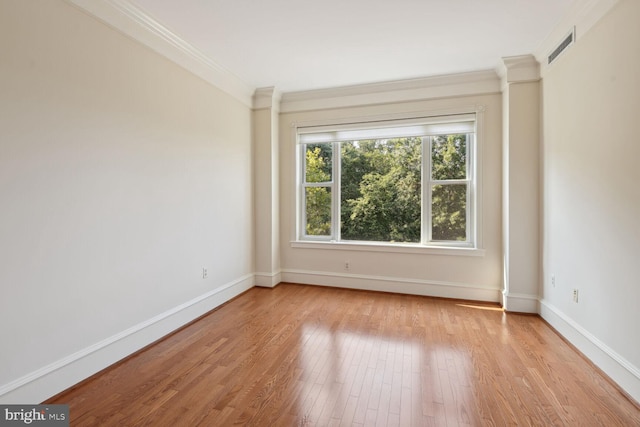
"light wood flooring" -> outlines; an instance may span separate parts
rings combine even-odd
[[[432,298],[288,284],[282,284],[274,289],[254,288],[188,326],[47,402],[70,404],[71,426],[377,426],[508,426],[640,426],[640,409],[536,315],[505,314],[497,305]]]

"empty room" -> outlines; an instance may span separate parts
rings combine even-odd
[[[640,425],[640,167],[640,141],[635,128],[640,112],[640,2],[636,0],[402,0],[304,1],[282,0],[0,0],[0,425],[138,426],[265,426]]]

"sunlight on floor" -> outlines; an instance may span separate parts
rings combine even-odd
[[[456,304],[457,306],[471,308],[480,310],[495,311],[504,311],[504,307],[494,306],[473,305],[471,304]]]

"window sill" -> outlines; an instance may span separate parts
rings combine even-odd
[[[320,241],[316,242],[308,241],[290,241],[291,248],[332,250],[360,251],[371,252],[400,253],[435,255],[460,256],[485,256],[485,250],[471,247],[435,246],[426,246],[418,244],[400,244],[373,242],[342,242]]]

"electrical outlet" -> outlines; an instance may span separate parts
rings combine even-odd
[[[554,288],[556,287],[556,279],[555,275],[551,275],[551,283]]]
[[[207,268],[202,268],[202,278],[205,279],[208,277],[208,272]]]
[[[573,289],[573,301],[576,303],[578,303],[578,298],[579,296],[578,289]]]
[[[350,270],[350,263],[349,261],[345,261],[344,265],[344,269],[346,270]]]

